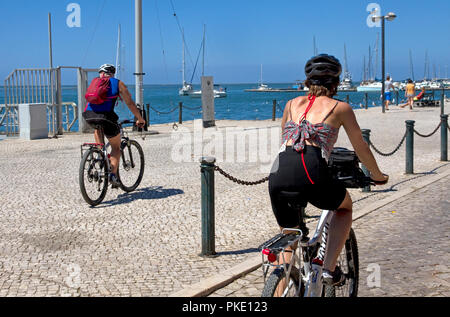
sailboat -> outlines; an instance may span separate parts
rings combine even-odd
[[[261,73],[260,82],[260,83],[257,89],[259,91],[266,91],[271,90],[273,89],[267,86],[269,85],[264,84],[263,81],[263,66],[261,63],[261,70],[260,75]]]
[[[182,61],[182,87],[179,91],[179,95],[182,96],[187,96],[194,91],[192,85],[186,82],[185,77],[186,70],[185,55],[186,50],[185,47],[185,43],[184,30],[182,33],[183,44]]]
[[[215,98],[222,98],[227,97],[227,93],[226,88],[224,88],[217,84],[215,84],[213,89],[214,97]],[[203,48],[202,67],[202,76],[204,76],[204,72],[205,66],[204,68],[204,63],[205,57],[204,59],[205,53],[205,35],[206,31],[204,25],[203,39],[202,50]],[[201,98],[202,94],[202,90],[193,91],[193,90],[189,92],[189,96],[193,98]]]
[[[338,90],[352,90],[353,88],[352,81],[352,77],[348,70],[347,56],[346,51],[346,46],[344,43],[344,75],[342,80],[339,86],[338,85]]]
[[[369,59],[368,64],[366,69],[365,60],[365,56],[364,59],[364,63],[363,67],[364,71],[363,81],[361,83],[357,88],[358,93],[359,92],[366,92],[381,91],[382,87],[382,82],[380,81],[376,81],[375,76],[376,78],[376,69],[374,73],[372,70],[372,56],[370,46],[369,47]],[[375,64],[377,64],[378,60],[378,34],[376,43],[375,48],[376,53]],[[372,75],[373,77],[370,76]]]

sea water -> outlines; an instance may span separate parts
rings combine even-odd
[[[276,100],[276,118],[282,117],[284,108],[288,101],[298,96],[307,94],[307,91],[283,92],[248,92],[244,90],[257,88],[257,84],[227,84],[221,86],[227,90],[227,98],[215,98],[215,114],[216,120],[266,120],[272,118],[273,101]],[[201,105],[201,98],[194,98],[187,96],[179,96],[180,85],[144,85],[144,104],[150,106],[149,118],[151,124],[157,124],[179,122],[179,103],[182,102],[184,107],[182,115],[183,121],[188,121],[202,118]],[[335,99],[349,102],[354,109],[363,108],[366,103],[364,92],[350,92],[339,92]],[[77,86],[62,86],[62,101],[78,103]],[[127,106],[120,101],[115,110],[121,120],[134,118]],[[367,107],[381,106],[381,99],[380,92],[367,92]],[[290,88],[291,84],[268,84],[273,89]],[[0,104],[4,104],[4,89],[0,86]],[[398,94],[400,103],[405,102],[403,90]],[[134,99],[135,94],[134,85],[127,86]],[[75,132],[79,129],[76,122],[71,131]],[[200,85],[194,85],[195,90],[200,89]],[[70,122],[73,118],[73,114],[69,113]],[[440,97],[440,92],[436,92],[436,98]],[[0,127],[0,132],[4,131],[4,127]],[[446,91],[447,97],[450,91]],[[393,103],[397,103],[394,98]]]

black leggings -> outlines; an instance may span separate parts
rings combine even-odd
[[[308,202],[320,209],[331,210],[337,210],[344,200],[346,195],[346,189],[344,185],[338,181],[332,179],[326,162],[321,153],[321,149],[317,147],[307,145],[303,152],[307,173],[302,161],[302,155],[291,147],[287,147],[285,151],[281,152],[275,162],[269,177],[269,192],[273,211],[280,227],[287,228],[291,228],[299,226],[299,221],[298,210],[294,209],[280,192],[299,192],[297,204],[306,206]]]

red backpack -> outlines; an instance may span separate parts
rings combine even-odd
[[[92,104],[98,105],[102,104],[108,100],[108,92],[110,88],[110,79],[107,77],[102,78],[98,77],[94,78],[87,90],[85,97],[87,101],[88,102]]]

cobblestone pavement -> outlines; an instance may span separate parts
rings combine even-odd
[[[12,139],[0,140],[0,296],[166,296],[235,266],[256,255],[256,247],[278,231],[271,209],[266,184],[257,186],[240,186],[216,174],[216,258],[203,258],[198,255],[201,249],[201,221],[199,153],[194,150],[199,143],[205,154],[219,156],[221,150],[211,145],[205,135],[198,137],[192,130],[192,123],[186,122],[172,135],[172,125],[153,126],[161,135],[150,136],[144,141],[136,137],[143,147],[146,158],[146,170],[142,184],[136,192],[129,194],[116,190],[109,190],[104,203],[96,208],[89,208],[80,195],[78,182],[78,171],[80,160],[80,145],[93,139],[90,135],[68,134],[58,139],[27,141]],[[377,157],[382,170],[390,175],[391,182],[374,193],[365,194],[358,190],[350,191],[357,207],[388,196],[448,167],[448,163],[439,162],[439,132],[427,139],[415,138],[415,175],[404,175],[404,147],[392,157]],[[384,151],[390,151],[398,144],[404,132],[404,120],[411,119],[417,120],[416,129],[422,133],[430,133],[439,121],[439,109],[419,109],[411,112],[393,109],[381,116],[378,109],[356,111],[361,127],[372,129],[372,141]],[[219,160],[218,164],[236,177],[248,180],[256,180],[268,175],[260,170],[261,162],[251,160],[249,147],[245,146],[245,160]],[[218,129],[207,129],[220,132],[232,127],[245,127],[246,131],[263,131],[268,127],[279,127],[279,121],[217,121]],[[350,146],[343,132],[338,146]],[[183,155],[184,161],[173,159],[176,154]],[[249,143],[249,137],[240,139]],[[318,213],[312,208],[307,212]]]
[[[354,227],[358,243],[360,266],[359,296],[363,297],[374,296],[411,296],[416,297],[433,296],[450,297],[450,241],[449,237],[450,221],[450,177],[445,178],[365,216],[355,221]],[[260,297],[264,285],[261,268],[209,295],[213,297]],[[375,279],[375,267],[379,267],[380,279]]]

